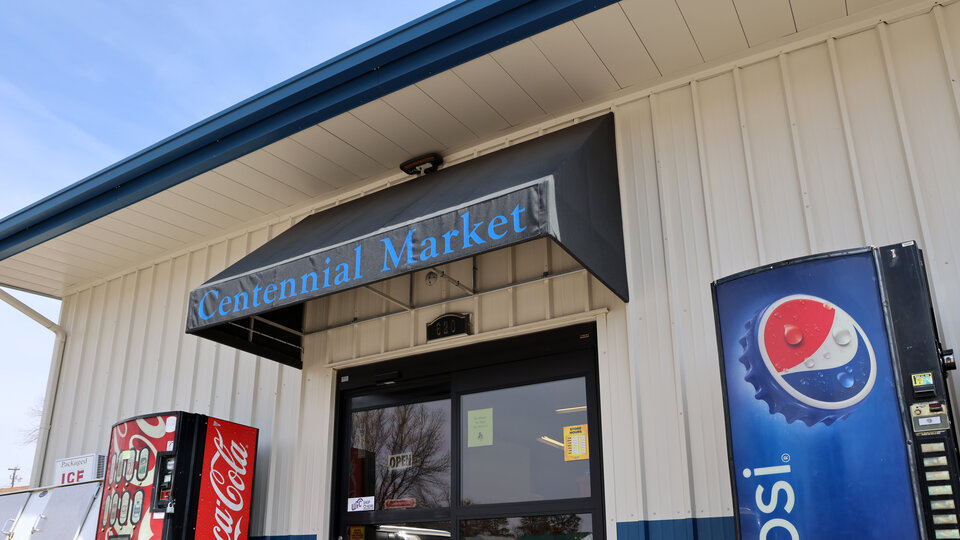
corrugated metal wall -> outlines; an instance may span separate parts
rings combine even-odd
[[[896,22],[878,26],[727,70],[616,107],[631,279],[628,338],[634,364],[642,455],[639,487],[644,519],[697,518],[732,514],[715,334],[709,285],[713,279],[758,265],[817,252],[915,239],[925,249],[947,346],[960,339],[960,281],[957,269],[960,240],[952,223],[960,203],[960,87],[956,77],[960,40],[960,5],[956,4]]]
[[[189,290],[289,226],[293,219],[169,259],[64,297],[60,321],[69,334],[55,406],[42,484],[51,484],[52,462],[57,458],[92,452],[106,453],[110,426],[118,420],[145,413],[168,410],[189,410],[255,425],[261,429],[256,483],[258,491],[286,493],[294,475],[292,456],[297,440],[296,423],[300,409],[301,375],[299,371],[184,334],[187,295]],[[271,526],[274,513],[266,510],[275,499],[260,497],[255,499],[253,531]],[[286,452],[288,459],[276,459]]]
[[[772,54],[649,95],[620,98],[613,108],[616,113],[632,301],[626,307],[545,242],[480,257],[478,286],[485,290],[550,272],[575,271],[569,275],[351,325],[340,324],[394,310],[387,301],[364,290],[312,303],[307,315],[312,329],[332,328],[308,337],[305,369],[301,372],[183,334],[186,292],[290,225],[300,216],[186,253],[74,293],[64,299],[62,321],[69,335],[51,434],[46,481],[53,458],[105,450],[109,425],[122,417],[165,409],[188,409],[261,427],[254,533],[326,533],[330,476],[334,368],[426,349],[420,328],[440,312],[461,310],[476,313],[480,334],[495,336],[579,317],[597,317],[600,330],[607,510],[610,522],[732,516],[709,281],[766,262],[827,250],[916,239],[926,250],[947,345],[960,338],[960,282],[956,268],[960,244],[949,219],[960,203],[960,88],[956,76],[960,39],[960,6],[954,4],[917,16],[823,40],[801,49]],[[450,300],[462,292],[448,283],[424,287],[421,274],[401,278],[379,285],[381,291],[420,304]],[[470,270],[461,263],[446,268],[454,278],[469,282]]]

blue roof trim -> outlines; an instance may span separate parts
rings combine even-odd
[[[137,202],[266,145],[448,69],[615,2],[609,0],[460,0],[426,15],[233,106],[0,220],[0,256],[1,260]]]

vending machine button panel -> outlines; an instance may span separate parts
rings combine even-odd
[[[942,529],[935,531],[935,539],[960,539],[960,529]]]
[[[949,471],[929,471],[925,473],[926,481],[948,481],[950,478]]]
[[[944,500],[931,500],[930,505],[931,509],[935,511],[940,510],[950,510],[955,509],[955,501],[951,499]]]
[[[930,453],[945,452],[945,445],[942,441],[937,443],[921,443],[921,453]]]
[[[948,462],[946,456],[937,456],[935,457],[927,457],[923,458],[923,463],[924,467],[928,467],[947,466]]]
[[[940,496],[951,495],[953,494],[953,490],[951,485],[947,484],[948,485],[934,485],[928,486],[928,492],[930,496]]]
[[[933,521],[935,525],[953,524],[957,524],[957,514],[943,514],[941,515],[933,515]]]

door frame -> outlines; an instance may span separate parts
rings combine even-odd
[[[348,524],[364,524],[396,522],[450,521],[453,539],[460,538],[459,524],[460,520],[572,513],[592,514],[594,537],[600,540],[606,538],[604,477],[602,441],[599,344],[597,322],[591,322],[459,347],[341,370],[337,372],[333,452],[334,475],[332,485],[330,532],[333,539],[342,535],[338,532]],[[461,425],[460,395],[572,378],[584,376],[588,406],[589,441],[593,458],[590,462],[590,497],[544,501],[486,504],[468,508],[460,504]],[[440,509],[372,511],[348,520],[344,505],[349,480],[350,418],[351,412],[415,401],[410,395],[424,389],[427,402],[432,398],[450,400],[450,430],[451,458],[450,483],[451,505]],[[369,403],[356,407],[351,406],[351,399],[370,397]],[[444,385],[447,393],[436,391]]]

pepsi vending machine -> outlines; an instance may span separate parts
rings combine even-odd
[[[817,255],[761,267],[716,281],[713,288],[738,539],[915,540],[960,538],[957,508],[958,455],[946,371],[953,368],[953,354],[940,346],[921,252],[913,241],[900,244]]]
[[[97,530],[96,540],[205,540],[221,539],[244,540],[248,538],[258,429],[203,415],[184,412],[168,412],[141,416],[122,421],[113,426]]]

